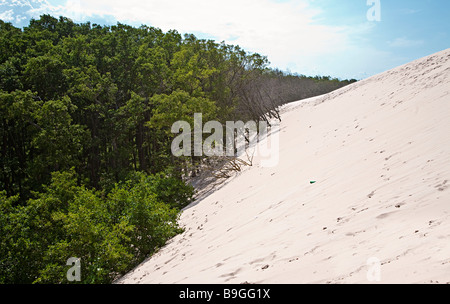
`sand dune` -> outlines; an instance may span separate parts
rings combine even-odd
[[[377,283],[450,283],[450,49],[443,51],[356,83],[326,95],[286,105],[282,110],[279,165],[272,168],[262,168],[256,158],[253,165],[230,179],[225,185],[186,208],[181,217],[181,223],[187,231],[177,236],[156,254],[120,280],[121,283]]]

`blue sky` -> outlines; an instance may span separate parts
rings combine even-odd
[[[30,18],[39,18],[39,14],[50,14],[56,17],[62,15],[70,18],[77,22],[87,22],[110,25],[120,22],[136,26],[143,24],[158,27],[165,31],[175,29],[182,33],[193,33],[198,37],[239,45],[249,52],[257,52],[268,57],[272,67],[307,75],[330,75],[334,77],[362,79],[430,54],[446,49],[450,47],[450,1],[446,0],[249,0],[145,0],[0,0],[0,19],[21,27],[28,25]],[[369,19],[367,13],[379,7],[379,21]]]

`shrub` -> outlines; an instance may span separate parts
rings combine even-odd
[[[136,173],[133,178],[121,184],[116,184],[110,193],[102,196],[100,192],[77,185],[75,172],[72,170],[67,172],[53,173],[51,184],[41,193],[37,193],[35,198],[29,200],[25,206],[14,206],[18,197],[7,197],[5,192],[0,192],[0,283],[68,283],[66,275],[70,266],[66,266],[66,261],[71,257],[81,258],[81,283],[108,283],[131,268],[165,244],[167,240],[182,231],[178,224],[179,209],[172,207],[190,199],[188,187],[181,183],[171,184],[172,179],[165,180],[164,175],[149,176],[143,173]],[[169,204],[161,200],[177,199],[176,203]],[[167,189],[159,195],[153,191]]]

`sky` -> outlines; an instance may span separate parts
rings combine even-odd
[[[159,28],[165,31],[173,29],[182,34],[191,33],[202,39],[212,39],[218,42],[224,41],[228,44],[238,45],[247,51],[267,56],[271,67],[290,72],[311,76],[319,75],[324,76],[328,75],[342,79],[363,79],[436,52],[450,48],[450,1],[446,0],[8,0],[7,0],[0,0],[0,19],[21,28],[28,25],[31,18],[39,19],[41,14],[49,14],[56,17],[65,16],[78,23],[90,21],[101,25],[114,25],[118,22],[138,27],[143,24]]]

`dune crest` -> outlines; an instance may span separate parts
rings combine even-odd
[[[418,283],[450,283],[450,48],[340,89],[325,95],[285,105],[282,109],[279,164],[272,168],[261,167],[257,158],[252,165],[231,179],[221,188],[189,206],[182,212],[181,223],[187,231],[177,236],[157,253],[118,281],[118,283]]]

